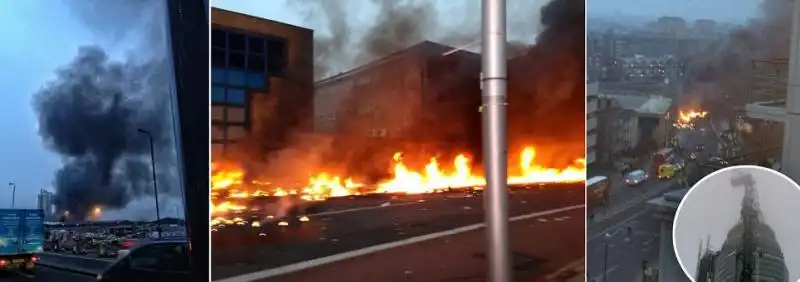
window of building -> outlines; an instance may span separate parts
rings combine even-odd
[[[226,136],[228,140],[239,140],[245,136],[246,135],[246,131],[244,127],[242,126],[228,126],[227,129],[227,136]]]
[[[247,101],[246,100],[246,96],[244,90],[240,89],[233,88],[229,88],[228,87],[226,95],[227,93],[226,101],[231,104],[238,105],[245,105]]]
[[[228,49],[234,51],[245,51],[246,37],[245,35],[236,33],[228,32]]]
[[[285,69],[288,62],[287,45],[287,41],[282,39],[269,39],[266,44],[267,60],[267,71],[271,74],[275,75],[279,75],[283,73]]]
[[[212,103],[225,103],[227,99],[226,98],[225,88],[216,86],[212,87],[211,99]]]
[[[226,139],[225,136],[225,127],[221,125],[213,125],[211,128],[211,137],[212,141],[222,141]]]
[[[224,144],[216,143],[212,143],[211,149],[212,151],[212,159],[216,157],[219,157],[223,155],[224,153]]]
[[[243,108],[235,107],[228,107],[226,113],[226,120],[229,122],[234,122],[241,123],[245,122],[245,111]]]
[[[264,39],[256,37],[249,37],[248,40],[248,53],[251,53],[264,54],[265,47],[265,43]]]
[[[212,32],[212,47],[220,48],[225,49],[227,46],[226,41],[227,41],[226,37],[226,33],[224,31],[217,29],[213,29]]]
[[[225,118],[225,108],[222,106],[212,106],[211,111],[211,117],[213,121],[223,121]]]

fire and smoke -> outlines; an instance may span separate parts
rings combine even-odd
[[[694,129],[696,120],[697,121],[705,118],[709,114],[705,111],[699,110],[679,110],[678,115],[673,125],[675,127],[681,129]]]
[[[715,43],[706,50],[694,55],[688,60],[685,84],[688,90],[682,99],[696,106],[707,108],[717,115],[726,115],[736,106],[740,106],[747,103],[747,93],[751,88],[752,79],[751,72],[753,67],[752,60],[757,59],[785,59],[789,57],[793,5],[795,1],[775,0],[765,0],[761,1],[759,14],[743,26],[734,30],[725,39]],[[710,108],[713,104],[718,107]]]
[[[38,116],[40,137],[49,149],[62,156],[63,167],[55,174],[56,204],[59,209],[70,214],[73,219],[84,219],[92,214],[94,207],[100,206],[109,211],[125,208],[133,200],[154,194],[148,137],[136,131],[142,128],[152,135],[156,152],[156,163],[160,167],[158,177],[162,195],[169,194],[174,190],[174,176],[169,173],[175,162],[170,132],[168,71],[164,56],[166,47],[160,27],[163,22],[163,8],[154,1],[116,1],[69,1],[73,14],[98,35],[115,45],[122,41],[134,42],[135,52],[123,61],[117,61],[100,45],[81,47],[72,61],[56,71],[56,76],[34,95],[33,106]],[[149,48],[139,48],[144,42]],[[165,48],[152,48],[161,45]]]
[[[520,47],[518,43],[509,44],[523,51],[524,55],[509,62],[509,117],[510,147],[509,184],[580,182],[585,178],[585,164],[581,158],[585,152],[584,75],[584,5],[582,1],[556,0],[542,8],[542,1],[518,1],[527,5],[525,25],[512,22],[510,28],[523,26],[522,31],[531,42],[536,38],[537,45]],[[354,138],[339,143],[303,134],[298,145],[268,155],[269,162],[275,164],[255,169],[253,163],[235,158],[234,164],[221,161],[214,163],[211,209],[219,213],[251,209],[239,199],[263,196],[291,196],[310,201],[331,197],[369,193],[433,193],[446,189],[477,189],[485,182],[479,167],[480,151],[466,152],[455,150],[448,152],[437,151],[438,147],[424,148],[427,144],[410,143],[401,145],[401,153],[381,152]],[[351,66],[349,62],[361,62],[390,54],[428,38],[456,46],[479,39],[477,20],[473,29],[443,30],[429,1],[373,1],[378,7],[377,23],[362,26],[364,36],[356,38],[355,29],[346,18],[347,14],[335,1],[303,1],[303,8],[317,8],[324,13],[330,36],[315,38],[316,74],[322,75]],[[354,156],[343,151],[362,151],[373,158],[358,159],[360,164],[369,164],[387,173],[381,177],[375,178],[360,171],[341,169],[340,164],[351,161]],[[271,170],[282,171],[271,175],[277,177],[295,175],[297,179],[308,179],[297,184],[260,175]],[[318,157],[331,153],[339,153],[332,163]],[[473,116],[478,116],[477,104],[468,106]],[[473,18],[479,20],[478,9],[474,9]],[[478,98],[477,88],[473,84],[466,88],[475,90]],[[260,154],[248,151],[239,156]],[[452,126],[448,123],[435,126],[445,128]],[[378,146],[387,147],[394,145],[386,142]],[[370,95],[375,99],[389,95]]]
[[[398,152],[392,156],[393,165],[389,169],[392,173],[392,178],[368,185],[353,180],[355,178],[337,176],[327,172],[320,172],[310,176],[307,183],[302,183],[294,187],[282,187],[263,180],[245,181],[245,171],[232,165],[212,164],[212,201],[211,205],[212,213],[219,216],[229,212],[236,212],[254,209],[241,202],[244,199],[269,196],[278,197],[295,196],[307,201],[319,201],[327,198],[376,193],[409,194],[418,194],[435,193],[453,189],[479,189],[487,183],[480,172],[475,171],[466,154],[457,155],[448,168],[436,158],[432,158],[421,168],[411,168],[404,162],[402,153]],[[516,165],[511,163],[508,184],[563,183],[574,183],[583,181],[585,177],[585,164],[583,159],[574,160],[572,165],[559,169],[545,167],[538,163],[535,147],[526,147],[514,158]]]

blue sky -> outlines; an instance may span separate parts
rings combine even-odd
[[[36,194],[41,189],[50,187],[54,172],[60,167],[60,160],[58,156],[45,150],[37,132],[37,120],[31,102],[31,96],[53,75],[56,68],[72,59],[79,45],[95,42],[91,35],[76,21],[70,18],[69,12],[60,1],[0,1],[0,36],[3,42],[0,47],[0,85],[4,85],[3,90],[4,101],[0,105],[0,126],[3,130],[0,140],[0,197],[0,207],[9,207],[11,202],[11,190],[7,183],[13,181],[17,183],[16,207],[36,207]]]

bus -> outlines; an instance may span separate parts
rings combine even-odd
[[[652,159],[653,161],[653,171],[650,175],[658,175],[660,166],[664,164],[667,164],[672,162],[675,153],[673,148],[662,148],[654,154]]]
[[[586,191],[587,203],[587,213],[592,213],[597,208],[605,205],[610,191],[610,180],[605,176],[595,176],[590,178],[586,181],[586,185],[587,193]]]

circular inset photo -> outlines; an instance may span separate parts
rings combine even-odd
[[[798,281],[800,277],[800,213],[800,186],[790,178],[774,170],[765,167],[748,165],[728,167],[714,172],[704,177],[691,188],[678,206],[673,225],[673,244],[676,257],[685,274],[693,281]]]

